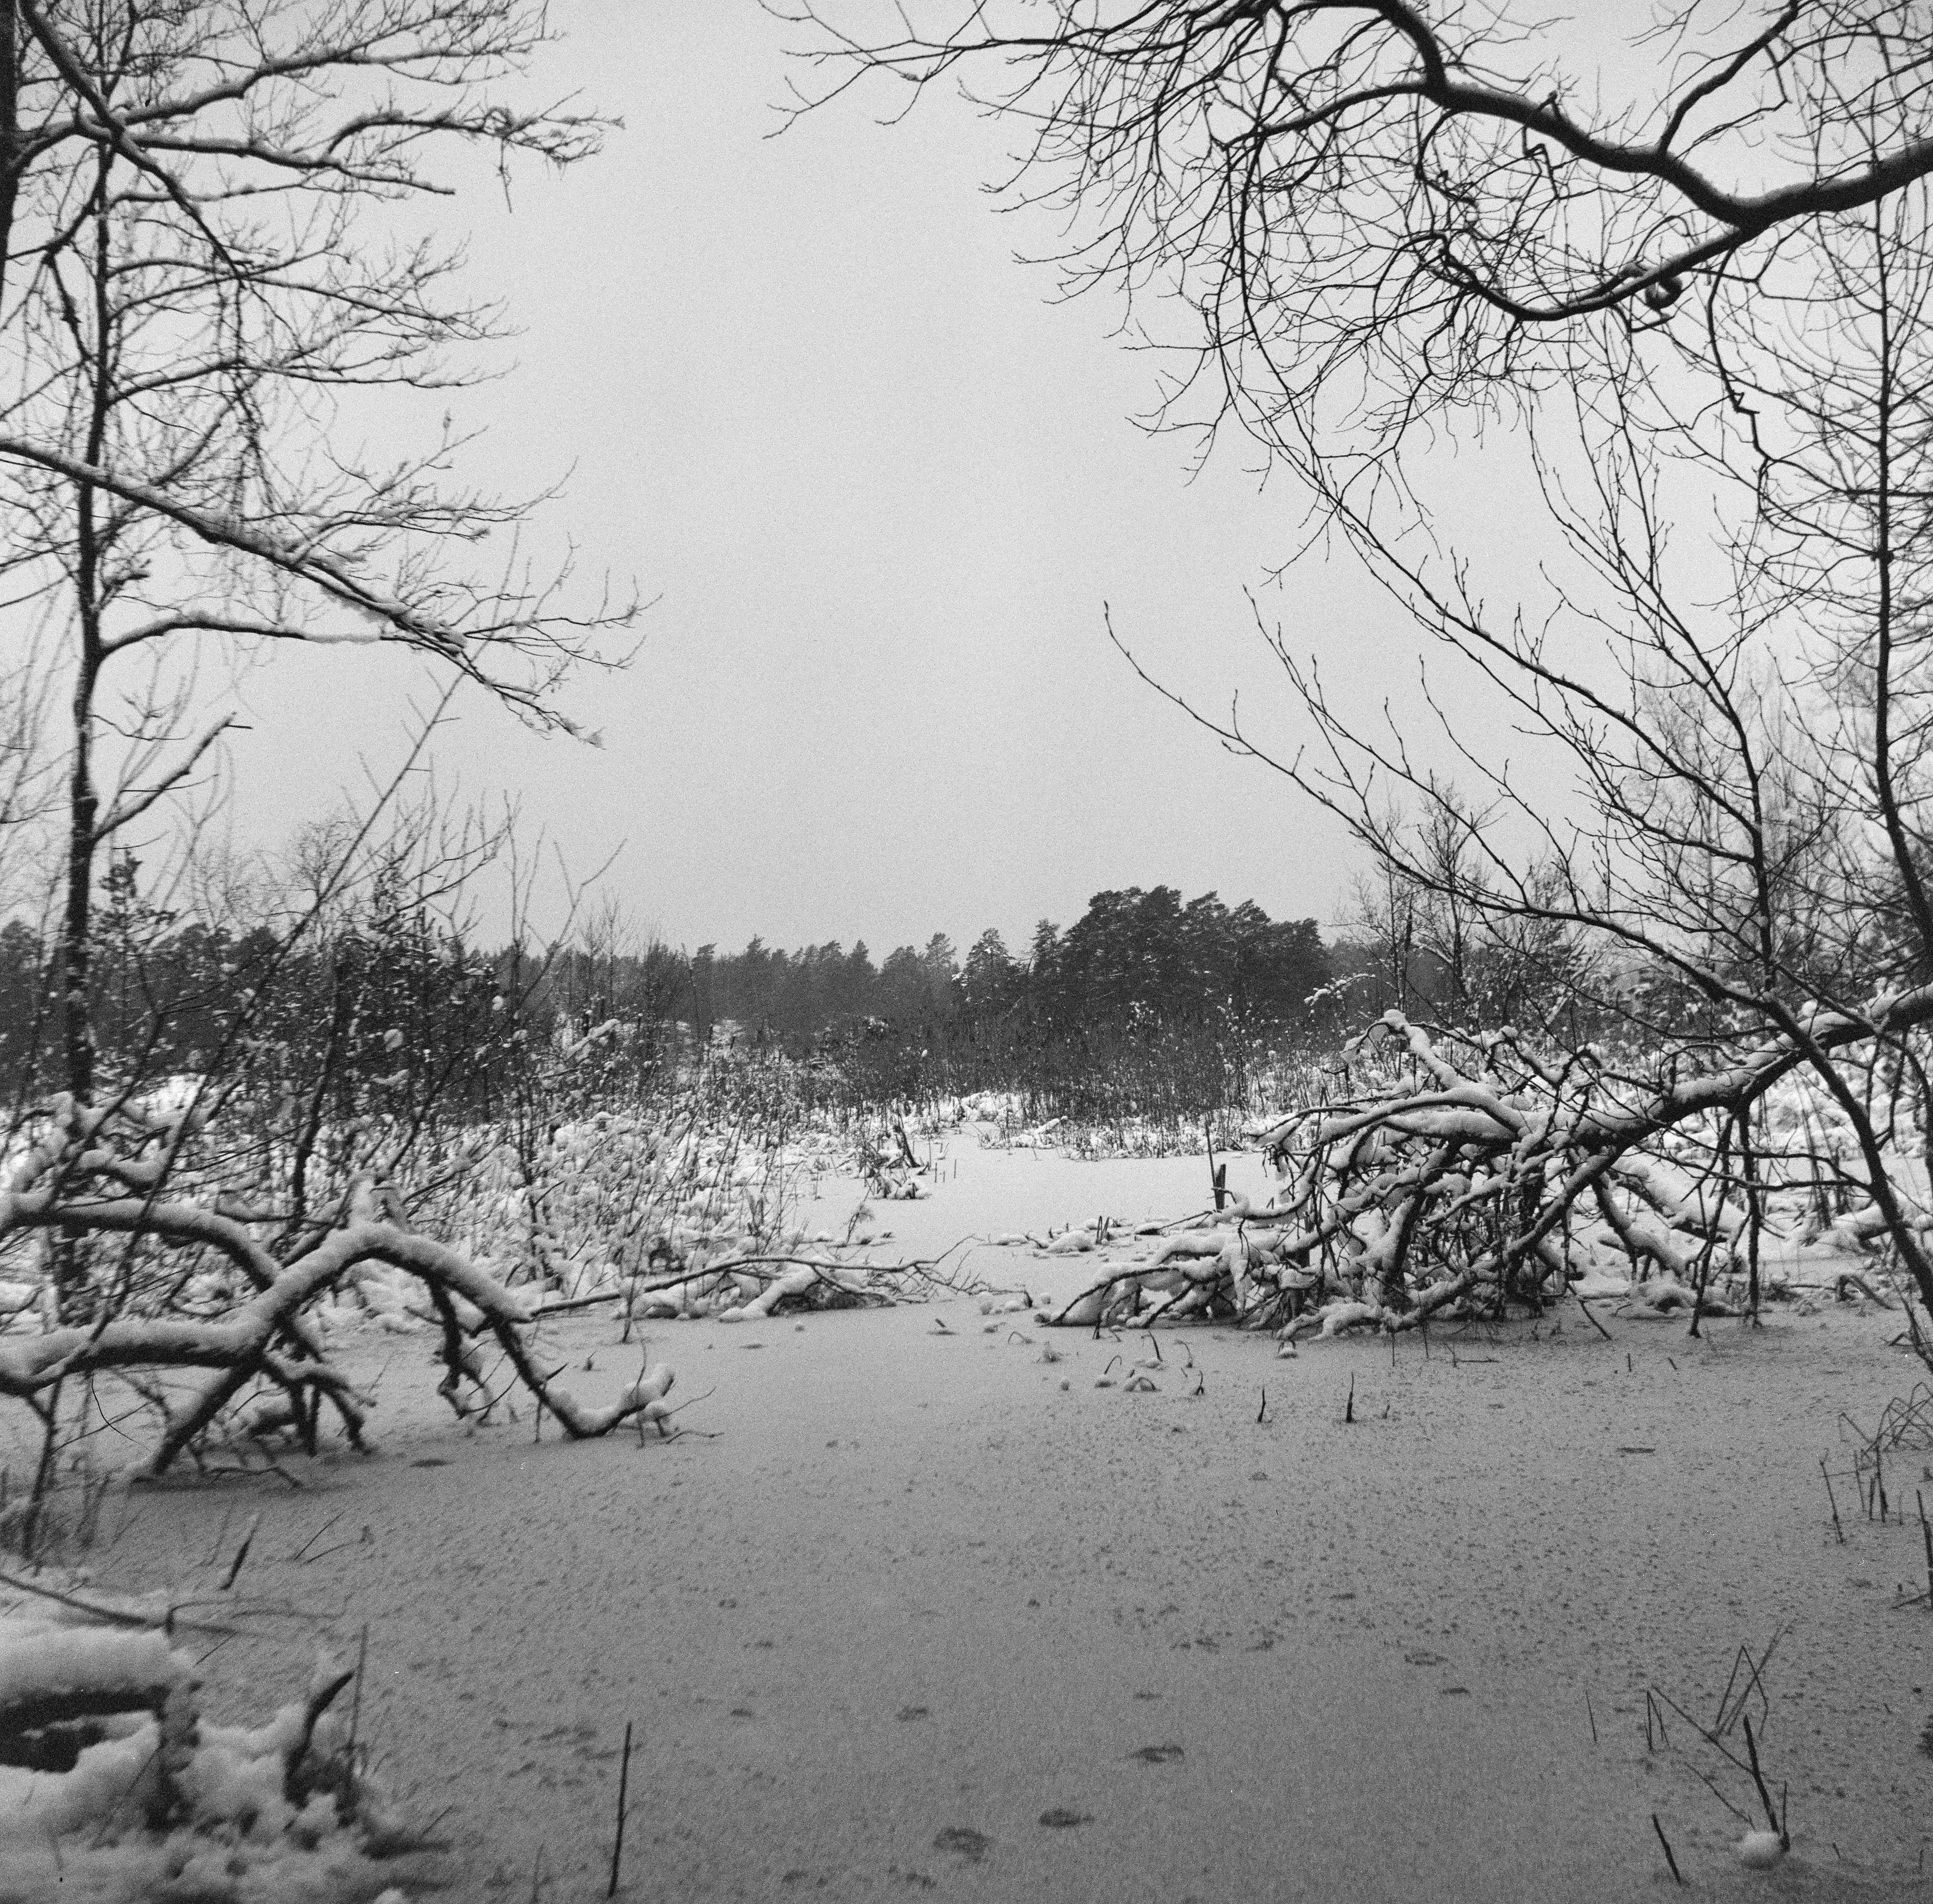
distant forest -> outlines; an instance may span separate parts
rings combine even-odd
[[[624,1050],[640,1063],[724,1034],[738,1047],[780,1050],[809,1064],[834,1093],[861,1102],[987,1088],[1021,1090],[1044,1114],[1129,1097],[1175,1114],[1228,1100],[1268,1053],[1312,1043],[1333,1028],[1327,998],[1339,962],[1312,920],[1277,921],[1249,901],[1230,907],[1212,892],[1186,902],[1173,887],[1102,892],[1067,930],[1043,920],[1019,955],[990,929],[960,957],[944,934],[874,960],[864,944],[776,950],[755,938],[742,952],[685,951],[594,929],[552,950],[482,946],[454,935],[407,892],[392,892],[284,948],[265,927],[236,933],[153,909],[141,896],[135,863],[124,858],[110,869],[92,956],[100,985],[95,1035],[110,1074],[151,1076],[206,1066],[329,1077],[341,1114],[373,1085],[406,1095],[401,1055],[452,1069],[438,1086],[443,1101],[493,1104],[531,1053],[603,1025],[625,1027]],[[61,1065],[49,947],[21,921],[0,926],[0,1063],[10,1098],[22,1101],[50,1087]],[[235,1045],[237,1005],[253,997],[248,1036]]]
[[[836,942],[786,953],[756,940],[737,954],[702,946],[686,968],[692,1018],[702,1035],[727,1024],[737,1039],[772,1044],[822,1066],[840,1094],[861,1104],[989,1089],[1017,1092],[1030,1116],[1186,1119],[1213,1108],[1243,1106],[1272,1058],[1333,1035],[1337,972],[1358,962],[1324,944],[1315,920],[1276,921],[1250,900],[1231,907],[1212,892],[1186,902],[1174,887],[1100,892],[1066,931],[1045,920],[1018,953],[991,928],[961,957],[945,934],[893,950],[876,965],[863,941],[847,950]]]
[[[694,1014],[702,1020],[731,1020],[750,1035],[798,1044],[842,1029],[921,1027],[942,1039],[1020,1020],[1052,1036],[1101,1023],[1166,1028],[1211,1023],[1246,1035],[1274,1035],[1309,1029],[1331,969],[1315,920],[1275,921],[1251,901],[1231,908],[1212,892],[1185,903],[1174,887],[1096,893],[1081,918],[1066,931],[1043,920],[1019,957],[990,928],[961,959],[948,936],[936,933],[921,949],[903,945],[876,966],[863,941],[848,951],[836,941],[787,954],[755,939],[738,954],[702,947],[691,963]]]
[[[1133,1116],[1176,1122],[1255,1104],[1288,1060],[1328,1051],[1391,1005],[1477,1026],[1541,1023],[1563,1010],[1575,1038],[1597,1025],[1586,972],[1561,926],[1480,929],[1420,891],[1364,895],[1354,927],[1324,943],[1314,920],[1275,920],[1251,900],[1230,906],[1212,891],[1186,902],[1174,887],[1102,891],[1066,930],[1043,920],[1022,951],[989,929],[961,956],[944,934],[874,960],[864,943],[779,950],[756,938],[738,954],[703,945],[691,955],[655,945],[633,960],[578,951],[552,963],[547,989],[573,1023],[585,1023],[630,986],[656,999],[652,1011],[709,1040],[721,1026],[739,1044],[776,1047],[817,1065],[836,1092],[860,1104],[996,1088],[1018,1093],[1030,1114],[1099,1121]]]
[[[647,1073],[723,1035],[741,1051],[780,1051],[803,1063],[813,1093],[857,1106],[989,1089],[1017,1092],[1031,1115],[1185,1119],[1249,1103],[1283,1059],[1328,1048],[1390,1004],[1438,1008],[1466,1022],[1500,1022],[1568,972],[1550,946],[1471,947],[1414,908],[1325,944],[1313,920],[1275,920],[1252,901],[1231,906],[1212,892],[1186,902],[1172,886],[1099,893],[1066,930],[1043,920],[1018,953],[990,929],[961,957],[944,934],[874,960],[865,944],[688,951],[629,938],[608,920],[553,948],[479,944],[455,931],[409,883],[376,891],[287,945],[265,926],[236,932],[155,908],[142,895],[137,862],[124,855],[111,866],[95,920],[95,1038],[109,1076],[149,1077],[217,1065],[269,1098],[299,1089],[344,1117],[371,1093],[400,1113],[433,1082],[438,1101],[486,1111],[514,1090],[538,1055],[606,1032],[606,1052]],[[0,926],[0,1083],[15,1104],[51,1089],[62,1067],[50,945],[20,920]]]

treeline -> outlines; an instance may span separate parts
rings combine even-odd
[[[876,966],[863,941],[848,950],[836,942],[787,954],[755,940],[740,954],[702,947],[692,962],[693,1011],[699,1023],[730,1023],[738,1037],[776,1042],[812,1060],[854,1099],[867,1101],[993,1089],[1019,1093],[1030,1116],[1180,1119],[1248,1101],[1258,1074],[1285,1049],[1303,1049],[1333,1035],[1336,1010],[1330,957],[1312,920],[1276,921],[1251,901],[1231,907],[1212,892],[1185,902],[1175,887],[1101,892],[1070,928],[1042,920],[1022,952],[1010,949],[997,929],[984,932],[962,958],[945,935],[895,950]]]
[[[133,861],[113,866],[95,919],[92,1028],[104,1080],[147,1080],[216,1066],[251,1092],[314,1094],[316,1116],[405,1115],[424,1101],[491,1115],[518,1091],[534,1056],[570,1047],[637,1078],[710,1047],[718,1037],[800,1060],[816,1095],[855,1106],[988,1089],[1016,1092],[1030,1117],[1180,1121],[1248,1106],[1287,1057],[1327,1049],[1390,1005],[1466,1021],[1531,1004],[1532,977],[1563,970],[1547,945],[1455,947],[1451,957],[1406,916],[1399,932],[1369,930],[1325,944],[1313,920],[1274,920],[1252,901],[1230,906],[1211,892],[1187,902],[1171,886],[1099,893],[1069,929],[1044,920],[1018,953],[990,929],[961,957],[943,934],[874,960],[864,944],[692,953],[594,931],[548,950],[478,945],[452,929],[408,882],[382,884],[287,940],[266,926],[230,930],[158,911],[143,900]],[[62,1086],[67,1066],[50,946],[18,920],[0,927],[0,1072],[17,1106]]]
[[[92,949],[90,1027],[95,1095],[145,1092],[173,1076],[218,1074],[226,1089],[272,1110],[297,1098],[308,1119],[340,1122],[373,1114],[407,1119],[428,1107],[495,1116],[525,1081],[531,1058],[552,1047],[567,1027],[542,966],[516,954],[472,947],[426,910],[362,917],[288,941],[266,926],[236,932],[203,923],[149,923],[138,937],[104,932]],[[68,1085],[72,1065],[48,946],[17,920],[0,927],[0,1086],[15,1113]]]
[[[962,960],[945,934],[894,950],[876,967],[863,941],[848,951],[835,942],[787,954],[755,940],[740,954],[702,947],[693,960],[695,1008],[701,1017],[731,1020],[753,1037],[809,1041],[843,1029],[918,1026],[940,1037],[1015,1020],[1060,1035],[1102,1022],[1166,1027],[1209,1023],[1251,1034],[1280,1034],[1309,1029],[1330,972],[1315,921],[1276,922],[1252,901],[1230,908],[1213,892],[1185,903],[1173,887],[1101,892],[1068,930],[1043,920],[1024,952],[1017,957],[994,929],[984,932]]]
[[[738,955],[702,947],[690,965],[692,1012],[701,1026],[729,1020],[735,1035],[816,1059],[853,1098],[866,1102],[997,1088],[1018,1093],[1028,1115],[1107,1122],[1132,1116],[1181,1122],[1218,1110],[1255,1108],[1297,1058],[1327,1052],[1389,1008],[1475,1030],[1509,1024],[1570,1038],[1618,1036],[1650,975],[1596,971],[1561,924],[1469,920],[1421,890],[1364,896],[1352,928],[1325,944],[1313,920],[1275,921],[1251,901],[1230,907],[1212,892],[1186,902],[1173,887],[1101,892],[1066,931],[1044,920],[1019,954],[990,929],[960,958],[945,935],[897,949],[876,967],[866,946],[829,944],[788,954],[755,941]]]
[[[440,1098],[487,1107],[526,1050],[552,1047],[602,1026],[642,1065],[709,1043],[719,1032],[813,1062],[825,1087],[870,1098],[1007,1087],[1072,1104],[1118,1092],[1105,1078],[1145,1071],[1151,1111],[1220,1097],[1263,1052],[1323,1035],[1330,960],[1313,921],[1275,921],[1252,902],[1230,907],[1211,893],[1186,902],[1172,887],[1100,893],[1067,931],[1044,920],[1020,956],[990,929],[960,958],[944,935],[874,961],[864,944],[780,951],[756,939],[740,954],[580,943],[539,952],[469,943],[406,890],[381,893],[287,943],[268,927],[227,929],[156,909],[143,901],[131,861],[112,869],[95,917],[91,1035],[107,1078],[152,1079],[216,1064],[279,1089],[315,1079],[345,1116],[386,1090],[403,1099],[425,1065],[437,1071]],[[0,1064],[14,1102],[60,1087],[64,1060],[50,945],[17,919],[0,928]]]

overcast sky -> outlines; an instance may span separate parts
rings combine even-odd
[[[604,882],[636,918],[684,944],[864,940],[876,951],[943,929],[963,947],[988,924],[1022,943],[1039,917],[1069,923],[1098,889],[1166,883],[1328,922],[1347,906],[1354,864],[1338,831],[1264,769],[1232,759],[1138,681],[1105,638],[1103,606],[1150,668],[1220,712],[1240,685],[1246,715],[1292,748],[1292,713],[1258,647],[1246,590],[1342,685],[1374,695],[1414,674],[1415,632],[1340,560],[1269,584],[1294,535],[1294,497],[1258,483],[1244,445],[1232,442],[1191,479],[1188,445],[1135,427],[1155,393],[1155,365],[1114,336],[1121,311],[1098,296],[1060,304],[1052,269],[1015,262],[1054,243],[1051,222],[997,213],[982,188],[1000,170],[1004,134],[949,99],[882,128],[891,92],[862,91],[773,137],[797,36],[747,0],[561,0],[541,83],[624,117],[603,157],[558,177],[527,170],[508,206],[479,174],[448,207],[448,229],[469,235],[477,291],[504,299],[519,330],[505,377],[458,408],[489,432],[469,465],[485,483],[520,489],[562,482],[544,533],[653,599],[629,671],[578,682],[566,704],[604,737],[601,750],[531,734],[476,697],[439,752],[467,796],[510,791],[580,875],[622,848]],[[392,750],[412,674],[341,648],[275,662],[252,676],[235,764],[250,825],[284,832]]]

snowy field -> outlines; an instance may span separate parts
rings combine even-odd
[[[1690,1886],[1712,1897],[1923,1898],[1933,1819],[1933,1611],[1895,1604],[1925,1584],[1915,1491],[1933,1494],[1933,1450],[1888,1455],[1892,1521],[1868,1518],[1852,1475],[1853,1441],[1922,1371],[1889,1341],[1898,1315],[1845,1304],[1771,1309],[1765,1327],[1605,1317],[1608,1342],[1573,1305],[1541,1323],[1312,1343],[1285,1360],[1268,1336],[1192,1327],[1093,1337],[956,1295],[888,1309],[651,1323],[648,1353],[676,1365],[678,1434],[568,1444],[519,1411],[466,1429],[435,1395],[432,1336],[365,1326],[338,1347],[379,1398],[374,1453],[110,1501],[91,1563],[98,1580],[201,1599],[232,1632],[194,1641],[208,1719],[260,1723],[308,1683],[318,1647],[368,1665],[357,1723],[401,1809],[442,1842],[440,1896],[587,1902],[606,1894],[624,1728],[634,1728],[621,1896],[640,1900],[949,1895],[970,1899],[1615,1899],[1671,1891],[1654,1813]],[[1090,1164],[942,1141],[930,1197],[875,1206],[885,1256],[935,1254],[965,1237],[1179,1215],[1207,1202],[1201,1158]],[[641,1353],[596,1308],[549,1324],[546,1351],[594,1406],[635,1378]],[[1063,1302],[1093,1279],[1093,1258],[980,1246],[963,1266],[990,1284]],[[0,1899],[94,1896],[80,1857],[15,1830],[0,1856]],[[1778,1871],[1745,1869],[1735,1846],[1760,1818],[1742,1756],[1747,1716],[1793,1845]],[[842,1228],[859,1186],[828,1179],[804,1220]],[[202,1875],[195,1898],[277,1895]],[[1266,1189],[1259,1158],[1235,1157],[1231,1188]],[[1845,1539],[1835,1539],[1820,1458],[1833,1472]],[[219,1584],[251,1526],[250,1552],[231,1589]]]

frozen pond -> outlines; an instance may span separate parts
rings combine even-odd
[[[260,1609],[205,1661],[212,1715],[255,1718],[306,1681],[318,1644],[353,1657],[368,1628],[365,1735],[413,1813],[449,1841],[447,1896],[584,1904],[606,1894],[620,1740],[636,1727],[622,1896],[634,1904],[792,1897],[1225,1903],[1608,1903],[1672,1895],[1652,1816],[1702,1896],[1844,1901],[1923,1899],[1933,1769],[1918,1740],[1933,1715],[1933,1620],[1893,1602],[1922,1564],[1917,1524],[1829,1523],[1819,1460],[1846,1464],[1840,1411],[1868,1423],[1916,1377],[1881,1315],[1775,1314],[1763,1329],[1612,1321],[1608,1342],[1577,1318],[1315,1344],[1285,1362],[1267,1336],[1188,1326],[1147,1335],[1054,1330],[957,1296],[891,1309],[651,1324],[648,1353],[675,1364],[684,1437],[564,1443],[522,1415],[466,1430],[437,1401],[431,1335],[359,1332],[344,1361],[380,1398],[374,1456],[289,1464],[293,1481],[181,1487],[107,1516],[98,1575],[216,1599],[240,1529],[262,1518],[231,1605]],[[931,1197],[875,1206],[887,1256],[934,1254],[968,1235],[1185,1215],[1208,1200],[1204,1158],[1089,1164],[952,1140]],[[1789,1787],[1793,1855],[1769,1878],[1738,1865],[1739,1824],[1700,1776],[1745,1802],[1749,1790],[1685,1722],[1648,1743],[1648,1693],[1712,1720],[1739,1656],[1776,1638],[1751,1715],[1775,1787]],[[546,1348],[591,1404],[635,1376],[642,1348],[594,1311],[547,1327]],[[970,1266],[990,1280],[1063,1291],[1100,1263],[982,1248]],[[0,1861],[0,1900],[68,1898],[50,1853],[32,1843]],[[826,1182],[825,1227],[844,1227],[858,1186]],[[1261,1159],[1235,1155],[1231,1187],[1266,1191]]]
[[[918,1179],[923,1193],[915,1201],[874,1200],[869,1204],[876,1227],[891,1230],[891,1242],[879,1253],[928,1259],[970,1239],[1017,1233],[1042,1239],[1105,1215],[1131,1231],[1139,1223],[1170,1222],[1210,1208],[1212,1194],[1206,1155],[1085,1161],[1045,1151],[984,1147],[968,1132],[936,1140],[930,1147],[936,1168]],[[819,1185],[816,1201],[802,1204],[800,1220],[838,1234],[863,1197],[863,1186],[849,1178],[828,1177]],[[1273,1179],[1258,1153],[1218,1153],[1231,1192],[1246,1192],[1255,1202],[1266,1201],[1274,1189]],[[976,1245],[967,1253],[981,1275],[1012,1273],[1014,1264],[1032,1263],[1026,1250],[990,1250]],[[1079,1267],[1056,1259],[1052,1272]],[[995,1259],[1011,1259],[1009,1272],[1000,1272]]]

